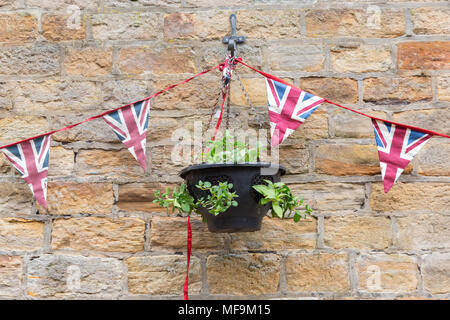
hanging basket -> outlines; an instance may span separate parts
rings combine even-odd
[[[180,176],[185,179],[190,193],[196,200],[207,196],[207,192],[194,187],[200,180],[204,182],[208,181],[213,184],[220,182],[224,182],[233,183],[233,190],[239,197],[236,199],[238,203],[238,207],[231,207],[224,212],[216,216],[210,213],[204,208],[200,208],[200,212],[207,223],[210,232],[221,233],[246,232],[258,231],[261,227],[262,220],[271,207],[271,203],[264,205],[257,204],[262,196],[251,187],[254,185],[263,184],[265,179],[271,180],[273,182],[279,182],[281,177],[286,171],[284,167],[278,165],[273,167],[276,173],[271,175],[261,175],[261,168],[268,168],[270,163],[247,163],[231,164],[227,163],[213,164],[201,164],[189,166],[180,172]]]

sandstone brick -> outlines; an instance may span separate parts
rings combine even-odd
[[[72,113],[75,108],[78,111],[86,110],[87,111],[97,110],[102,101],[102,92],[95,82],[79,81],[69,81],[49,80],[41,81],[18,81],[14,83],[14,97],[15,111],[20,114],[29,115],[33,114],[45,116],[50,113],[55,116],[65,115]]]
[[[20,46],[2,46],[0,49],[0,74],[5,75],[35,75],[46,76],[58,74],[60,65],[59,60],[60,50],[58,46],[51,44],[41,43],[43,44],[39,44]]]
[[[186,273],[186,267],[187,261],[184,255],[162,255],[157,256],[150,256],[132,257],[126,260],[128,267],[128,289],[131,294],[164,295],[178,295],[182,294]],[[202,277],[201,267],[199,258],[193,256],[191,258],[189,272],[189,294],[199,293],[202,285],[201,281]]]
[[[148,49],[143,47],[139,48],[132,48],[122,49],[119,54],[119,68],[121,73],[130,74],[139,74],[151,72],[157,74],[195,73],[196,71],[193,52],[187,48]]]
[[[74,166],[74,153],[72,150],[66,149],[63,147],[60,146],[56,147],[50,147],[50,156],[49,161],[50,165],[50,169],[48,174],[50,177],[55,176],[70,176],[73,174]]]
[[[257,106],[262,106],[267,104],[267,95],[265,79],[261,78],[241,78],[242,84],[252,105]],[[243,91],[240,85],[235,80],[231,86],[231,92],[230,97],[232,105],[248,106],[248,103],[246,99]]]
[[[389,71],[392,67],[392,61],[390,49],[386,46],[372,45],[353,45],[349,44],[347,45],[338,45],[331,48],[331,64],[334,71],[339,72],[353,72],[357,73]]]
[[[416,69],[427,70],[433,70],[450,69],[450,41],[436,41],[434,42],[412,42],[400,43],[398,46],[397,60],[398,68],[402,70],[412,70]]]
[[[2,152],[0,155],[0,174],[5,174],[11,171],[12,170],[12,166],[10,163],[10,162]]]
[[[83,213],[90,214],[111,214],[114,199],[112,185],[109,183],[93,183],[61,182],[54,182],[50,181],[48,185],[47,197],[48,213],[52,214],[61,215],[79,214]]]
[[[420,175],[433,176],[450,176],[450,168],[448,164],[448,159],[450,159],[450,143],[445,139],[430,139],[420,152],[415,157],[417,165],[418,172]]]
[[[330,9],[326,10],[306,10],[306,32],[308,37],[321,37],[332,38],[342,36],[348,36],[366,38],[392,38],[402,36],[405,32],[405,18],[403,10],[381,10],[378,14],[370,11],[369,9],[365,10],[359,9]]]
[[[445,294],[449,293],[450,283],[450,279],[449,275],[450,271],[450,253],[444,253],[434,252],[430,254],[425,256],[424,259],[421,270],[422,270],[423,283],[424,289],[431,293],[436,294]]]
[[[131,9],[150,7],[175,7],[179,8],[182,4],[182,0],[159,0],[156,2],[152,0],[139,0],[135,1],[121,0],[109,0],[103,4],[107,8],[121,8],[128,9],[133,8]]]
[[[271,47],[269,50],[269,65],[272,71],[289,71],[287,72],[298,71],[313,72],[322,70],[325,58],[323,47],[317,44],[305,44],[297,46],[283,46]]]
[[[9,216],[16,213],[20,215],[21,214],[30,214],[32,209],[32,194],[30,189],[26,183],[22,183],[2,182],[0,190],[0,215],[5,216]]]
[[[290,135],[288,139],[297,140],[305,139],[308,140],[312,140],[328,138],[329,134],[328,123],[328,112],[320,110],[316,110],[315,112],[308,117],[308,121],[304,122],[301,126]]]
[[[296,196],[304,198],[305,202],[311,206],[316,211],[354,210],[360,209],[364,203],[365,193],[363,185],[344,183],[338,183],[316,182],[318,183],[298,184],[294,184],[290,185],[291,190]]]
[[[347,292],[350,288],[348,258],[347,254],[313,253],[301,253],[299,254],[288,255],[286,262],[286,272],[287,290],[293,292]]]
[[[17,9],[23,9],[25,5],[23,1],[19,0],[0,0],[0,9],[4,10]]]
[[[37,18],[32,15],[28,14],[0,14],[0,42],[19,43],[35,41],[38,33],[37,26]]]
[[[90,150],[83,149],[78,152],[75,168],[76,174],[80,176],[99,176],[111,178],[126,178],[130,179],[134,177],[141,177],[144,173],[142,168],[130,152],[126,149],[105,151],[96,149]]]
[[[11,87],[11,82],[0,81],[0,110],[9,111],[13,108],[13,90]]]
[[[435,214],[412,214],[407,216],[397,218],[397,224],[398,228],[397,235],[397,241],[396,246],[402,249],[434,250],[442,248],[446,249],[450,248],[450,229],[449,224],[450,220],[450,216]]]
[[[101,88],[103,100],[103,104],[106,109],[113,109],[121,105],[127,105],[130,103],[150,96],[148,81],[136,80],[128,79],[112,80],[103,82]],[[152,99],[150,100],[151,106],[151,111],[159,104],[154,102],[157,100]],[[163,89],[163,85],[157,89]],[[188,87],[184,87],[185,89]]]
[[[81,218],[61,219],[55,221],[53,225],[52,238],[52,248],[56,250],[59,249],[72,249],[77,251],[90,250],[106,252],[136,252],[143,251],[144,247],[144,237],[145,225],[144,221],[134,218],[120,218],[116,219],[93,217],[85,217]]]
[[[6,297],[13,298],[18,296],[21,294],[22,276],[22,261],[21,257],[17,256],[12,256],[0,255],[0,297]]]
[[[45,9],[49,11],[57,11],[62,9],[66,10],[68,5],[75,5],[80,8],[80,10],[88,9],[92,10],[97,8],[99,4],[97,0],[94,1],[90,0],[56,0],[58,1],[52,0],[27,0],[26,5],[27,3],[27,8],[34,8]],[[21,1],[23,0],[18,0]]]
[[[269,250],[292,249],[306,248],[309,249],[315,248],[316,244],[317,230],[317,222],[315,218],[310,217],[301,220],[297,223],[291,220],[283,220],[276,218],[269,218],[267,217],[263,219],[262,227],[260,231],[248,233],[231,233],[231,247],[235,250]]]
[[[94,39],[103,40],[156,40],[160,31],[161,19],[160,14],[151,12],[134,12],[126,13],[122,12],[118,14],[117,13],[95,14],[91,16],[92,32]]]
[[[41,248],[44,240],[44,223],[20,218],[0,218],[0,246],[4,252],[6,250],[17,251],[33,251]]]
[[[338,109],[333,112],[332,118],[334,123],[334,132],[336,137],[349,138],[374,138],[374,133],[372,129],[372,124],[370,118],[362,117],[358,114],[340,109]],[[365,113],[379,118],[386,119],[387,117],[386,113],[381,111],[361,110]]]
[[[42,18],[42,35],[49,41],[55,42],[59,41],[76,40],[82,40],[86,38],[86,16],[80,16],[79,25],[74,25],[71,19],[71,15],[61,15],[45,14]]]
[[[327,217],[324,222],[324,241],[326,246],[334,248],[349,248],[372,249],[385,249],[392,245],[392,228],[390,219],[388,217],[380,216],[340,216],[338,217]]]
[[[29,261],[27,269],[27,295],[33,297],[39,298],[68,299],[91,299],[100,298],[107,299],[118,298],[122,290],[122,284],[125,277],[122,264],[119,260],[111,258],[64,255],[46,254],[38,257],[35,257]]]
[[[92,48],[88,47],[83,49],[68,49],[64,62],[64,69],[67,74],[72,75],[77,75],[86,77],[99,76],[110,74],[112,70],[112,50],[109,48]]]
[[[171,118],[151,117],[149,121],[149,129],[147,135],[147,141],[150,141],[151,143],[155,143],[162,140],[168,141],[173,135],[176,130],[179,129],[183,130],[182,125],[185,125],[185,123],[177,121],[177,119]]]
[[[446,101],[450,101],[450,77],[439,77],[438,79],[438,83],[437,90],[438,100]]]
[[[450,120],[450,114],[449,112],[450,108],[444,108],[442,109],[437,109],[415,110],[406,111],[394,113],[393,117],[393,121],[418,127],[424,128],[435,131],[450,135],[450,128],[448,124]]]
[[[119,185],[119,198],[117,204],[120,210],[129,211],[158,212],[166,212],[166,208],[162,208],[157,204],[153,203],[154,198],[154,192],[157,190],[164,191],[168,187],[172,188],[176,185],[172,184],[165,184],[157,182],[151,183],[132,183]]]
[[[332,101],[340,103],[348,103],[355,104],[358,100],[358,86],[357,81],[349,78],[336,78],[314,77],[310,77],[308,78],[300,78],[300,84],[301,88],[306,91],[322,97],[326,97]]]
[[[364,80],[364,95],[363,100],[367,102],[372,102],[378,104],[388,104],[409,103],[421,101],[431,101],[432,97],[431,80],[429,77],[407,77],[405,78],[369,78]]]
[[[382,183],[376,183],[372,184],[372,191],[370,197],[370,205],[373,210],[385,212],[408,211],[448,212],[450,205],[450,187],[444,183],[403,183],[397,181],[393,187],[385,195]]]
[[[274,254],[253,254],[244,254],[212,255],[207,258],[207,277],[209,292],[213,294],[244,295],[256,295],[276,293],[278,287],[280,276],[280,257]]]
[[[391,292],[395,293],[414,292],[418,284],[417,276],[418,268],[413,257],[400,254],[391,254],[377,253],[375,254],[366,254],[358,256],[356,260],[356,270],[358,277],[358,289],[364,292]]]
[[[413,32],[416,34],[450,34],[450,27],[448,23],[446,23],[450,18],[450,9],[446,8],[416,8],[411,11],[411,16],[413,27]]]
[[[380,173],[380,169],[377,148],[373,145],[369,145],[353,144],[349,145],[339,144],[324,144],[318,146],[316,150],[315,163],[315,172],[338,176],[347,175],[372,175]]]
[[[280,158],[280,162],[286,169],[288,174],[295,174],[304,173],[309,171],[311,154],[304,144],[300,143],[296,140],[287,140],[284,144],[280,146],[279,156]]]
[[[170,249],[183,250],[186,248],[187,230],[187,218],[177,217],[162,217],[154,216],[151,221],[150,244],[152,250],[165,250]],[[226,234],[217,234],[208,232],[206,224],[201,221],[201,218],[191,218],[191,226],[193,235],[192,244],[193,250],[212,249],[224,249],[227,238]]]
[[[182,39],[187,38],[195,34],[195,15],[191,13],[171,13],[164,16],[164,38],[168,40],[175,39]]]

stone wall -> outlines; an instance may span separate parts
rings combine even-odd
[[[239,47],[240,55],[250,64],[287,80],[304,89],[372,115],[450,134],[450,9],[447,1],[291,0],[92,0],[0,0],[0,141],[1,145],[64,126],[139,99],[222,61],[226,52],[220,37],[229,34],[229,13],[237,13],[239,34],[247,36],[247,43]],[[192,298],[283,298],[294,299],[450,298],[450,141],[444,138],[433,138],[418,155],[388,194],[384,194],[370,120],[330,105],[323,105],[281,147],[281,161],[289,170],[284,180],[314,208],[312,217],[297,223],[265,218],[260,233],[210,234],[199,219],[193,219],[193,257],[191,261],[190,292]],[[171,140],[172,132],[182,127],[192,131],[194,121],[208,122],[211,105],[216,98],[220,75],[216,71],[152,100],[148,141],[148,173],[144,174],[136,161],[100,119],[52,136],[47,212],[36,204],[23,180],[12,170],[7,160],[0,153],[0,298],[181,298],[186,266],[186,218],[170,216],[152,203],[154,190],[181,182],[176,173],[185,166],[169,161],[175,142]],[[267,128],[265,84],[260,76],[239,65],[237,70],[256,110],[252,111],[235,81],[232,85],[232,126]]]

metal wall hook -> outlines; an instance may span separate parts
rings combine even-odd
[[[228,49],[230,52],[231,57],[234,58],[236,57],[236,52],[237,44],[239,44],[245,42],[245,37],[243,36],[236,36],[236,25],[237,19],[235,14],[231,14],[230,16],[231,32],[231,36],[224,36],[221,43],[228,44]]]

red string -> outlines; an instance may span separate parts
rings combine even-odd
[[[44,136],[51,135],[55,133],[68,130],[82,124],[102,117],[110,113],[140,102],[148,100],[153,98],[180,85],[184,84],[189,82],[195,78],[207,73],[215,69],[223,68],[223,63],[209,69],[205,70],[193,76],[178,83],[168,86],[168,87],[157,92],[148,97],[128,104],[111,110],[106,111],[98,115],[89,118],[77,123],[68,126],[61,129],[54,130],[49,132],[32,137],[16,142],[2,146],[0,146],[0,149],[6,148],[21,143],[39,138]]]
[[[325,98],[325,102],[329,103],[341,108],[354,112],[372,119],[376,119],[377,120],[382,121],[396,125],[405,127],[414,130],[433,135],[441,136],[446,138],[450,138],[450,136],[445,134],[417,127],[395,122],[372,116],[356,110],[341,105],[337,103],[331,101]],[[238,58],[234,60],[240,63],[245,66],[259,73],[265,77],[287,85],[295,88],[294,86],[283,80],[277,77],[262,71],[250,66],[242,61],[242,58]],[[302,90],[298,88],[297,88],[297,89]]]
[[[190,221],[190,216],[188,216],[187,225],[187,271],[184,286],[184,300],[189,300],[188,293],[189,273],[190,259],[191,255],[192,243],[192,233]]]

